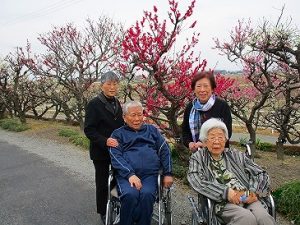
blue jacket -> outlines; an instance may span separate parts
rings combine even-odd
[[[117,174],[115,175],[128,179],[130,176],[135,175],[139,177],[158,174],[160,169],[162,169],[164,175],[171,175],[172,165],[169,145],[168,145],[166,141],[157,128],[152,125],[147,124],[143,124],[141,128],[137,131],[132,129],[126,125],[116,130],[112,133],[111,137],[117,139],[119,144],[117,148],[110,148],[111,163]]]

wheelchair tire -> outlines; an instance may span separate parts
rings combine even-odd
[[[192,224],[190,225],[198,225],[197,222],[197,218],[194,212],[192,212]]]
[[[167,225],[172,225],[172,218],[171,213],[166,213],[165,222],[164,224]]]
[[[108,225],[114,225],[114,223],[120,212],[119,209],[120,211],[120,203],[116,198],[115,200],[113,196],[113,199],[109,202],[109,206],[107,210],[107,215]]]
[[[164,225],[172,225],[172,218],[171,203],[171,194],[169,189],[167,192],[166,200],[164,204],[165,204],[164,207],[165,218]]]

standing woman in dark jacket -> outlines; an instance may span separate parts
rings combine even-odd
[[[100,79],[101,88],[102,92],[88,103],[86,110],[84,131],[86,136],[90,141],[90,157],[94,164],[95,170],[96,192],[97,213],[99,213],[105,225],[105,220],[107,197],[108,182],[110,159],[108,147],[114,147],[118,146],[118,142],[114,139],[110,137],[111,133],[116,129],[124,125],[122,109],[120,104],[116,97],[119,84],[119,78],[114,72],[110,71],[103,74]]]
[[[205,71],[197,74],[193,79],[191,83],[192,90],[194,91],[196,97],[186,106],[182,126],[182,137],[184,145],[194,152],[201,148],[203,144],[199,140],[199,136],[201,125],[207,120],[213,117],[221,119],[225,124],[228,130],[229,139],[232,134],[232,120],[230,108],[228,104],[223,100],[219,98],[214,94],[214,90],[216,87],[216,82],[212,71]],[[225,147],[229,147],[229,140],[227,140]]]

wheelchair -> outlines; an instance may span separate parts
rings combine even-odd
[[[203,195],[199,193],[198,193],[197,197],[197,201],[195,201],[194,197],[188,195],[188,199],[192,207],[191,217],[192,225],[214,225],[212,220],[214,211],[214,204],[212,200]],[[268,207],[268,211],[271,216],[276,220],[276,212],[275,203],[273,198],[271,194],[267,198]],[[245,153],[247,157],[251,158],[252,156],[251,149],[249,143],[246,143],[244,146],[246,149]]]
[[[162,176],[163,175],[159,174],[158,179],[158,193],[156,201],[154,207],[152,216],[152,220],[156,221],[160,225],[172,225],[172,221],[171,198],[171,188],[164,188],[162,185]],[[116,187],[110,187],[113,179],[113,171],[111,168],[108,180],[108,194],[108,200],[106,210],[106,218],[105,225],[115,225],[119,223],[120,218],[120,214],[121,204]]]

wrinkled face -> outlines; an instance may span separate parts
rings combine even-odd
[[[143,123],[144,115],[143,116],[143,111],[142,107],[138,106],[134,106],[129,108],[128,109],[127,113],[123,116],[124,118],[124,120],[128,126],[135,130],[139,130]]]
[[[105,82],[101,85],[101,89],[105,96],[109,98],[115,97],[117,93],[119,85],[119,82],[115,81],[107,81]]]
[[[194,92],[196,96],[199,100],[203,104],[207,102],[211,96],[213,92],[213,90],[211,86],[210,80],[207,78],[203,78],[199,80],[198,80],[195,84]]]
[[[214,159],[219,159],[224,150],[226,141],[225,134],[223,130],[219,128],[213,128],[208,132],[207,139],[204,143],[208,149]]]

